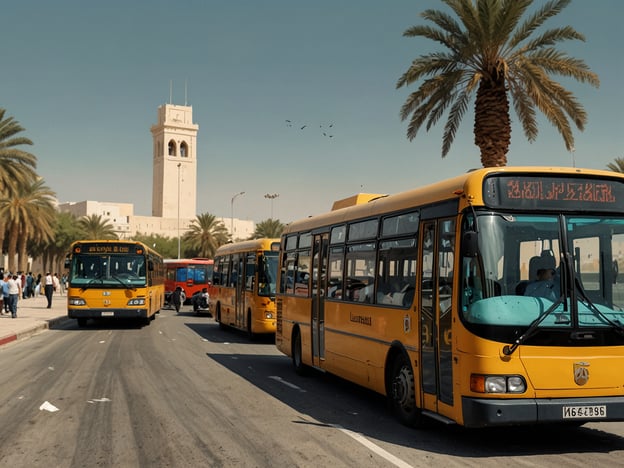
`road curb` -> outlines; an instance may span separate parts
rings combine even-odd
[[[25,339],[47,329],[53,328],[57,326],[70,319],[66,317],[61,316],[56,318],[40,322],[25,330],[20,331],[0,338],[0,346]]]

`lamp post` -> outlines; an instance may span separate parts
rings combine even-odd
[[[242,191],[233,196],[231,199],[231,230],[232,240],[234,240],[234,202],[236,198],[245,194],[245,193],[246,192]]]
[[[177,209],[177,220],[178,242],[178,254],[177,258],[180,259],[181,257],[181,249],[180,226],[180,173],[181,163],[177,163],[178,173],[178,186]]]
[[[270,219],[273,219],[273,201],[277,198],[279,197],[279,193],[269,194],[268,193],[264,195],[264,199],[265,198],[270,200],[270,206],[271,210],[270,211],[271,215]]]

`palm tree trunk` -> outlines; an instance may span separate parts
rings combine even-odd
[[[28,236],[26,232],[22,232],[18,237],[17,247],[18,257],[18,271],[26,272],[28,269],[27,243]]]
[[[16,259],[17,249],[17,244],[19,232],[17,223],[13,223],[10,228],[9,232],[8,253],[8,268],[11,273],[15,274],[17,271]]]
[[[482,167],[498,167],[507,165],[507,155],[510,143],[511,128],[509,114],[509,103],[503,78],[496,84],[484,79],[480,83],[475,103],[475,122],[474,127],[475,143],[480,149]]]

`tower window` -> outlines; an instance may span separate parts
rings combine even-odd
[[[170,140],[168,144],[168,155],[171,156],[176,156],[176,145],[174,141],[175,140]]]
[[[187,146],[186,142],[182,142],[180,146],[180,156],[183,157],[188,157],[188,144]]]

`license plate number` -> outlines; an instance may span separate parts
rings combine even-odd
[[[563,406],[563,419],[586,418],[607,418],[607,410],[606,405],[596,405],[592,406]]]
[[[105,312],[101,312],[101,316],[103,317],[108,316],[114,316],[114,312],[112,311],[103,311]]]

